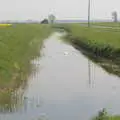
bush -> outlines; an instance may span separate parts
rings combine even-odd
[[[109,118],[105,108],[102,109],[104,110],[99,111],[97,116],[94,118],[92,119],[95,120],[109,120]]]

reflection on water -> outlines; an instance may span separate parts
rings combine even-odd
[[[101,65],[95,64],[89,60],[82,54],[78,50],[74,49],[71,45],[66,44],[59,39],[60,34],[56,33],[45,41],[44,46],[41,52],[42,56],[43,57],[39,58],[31,62],[38,68],[29,76],[25,89],[21,89],[11,94],[6,93],[0,96],[0,104],[5,110],[1,110],[0,116],[0,120],[36,120],[39,118],[43,120],[49,119],[50,120],[88,120],[97,113],[100,109],[106,107],[109,111],[107,112],[113,113],[120,114],[120,109],[119,105],[120,97],[119,98],[120,90],[120,82],[119,77],[108,74],[104,69],[99,66]],[[11,112],[2,112],[7,110]],[[6,106],[8,107],[3,107],[2,105]]]
[[[16,89],[17,90],[13,89],[15,90],[11,89],[12,90],[5,89],[0,91],[0,113],[5,114],[6,113],[10,113],[17,112],[19,110],[23,103],[24,102],[23,95],[25,87],[25,83],[27,82],[24,82],[24,84],[21,84],[20,88]]]
[[[116,75],[116,76],[120,77],[120,58],[118,57],[119,58],[109,59],[103,58],[95,56],[95,54],[93,54],[89,51],[86,51],[80,48],[76,47],[74,47],[80,50],[83,55],[84,55],[93,62],[97,64],[101,67],[107,72],[110,74]]]

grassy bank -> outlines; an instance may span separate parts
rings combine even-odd
[[[120,120],[120,115],[113,115],[107,114],[109,113],[105,110],[107,109],[102,109],[104,110],[99,111],[97,115],[91,119],[94,120]]]
[[[59,24],[61,25],[56,25],[57,29],[58,28],[64,29],[67,33],[65,37],[65,41],[69,42],[70,43],[76,48],[79,50],[85,55],[93,61],[97,63],[109,73],[112,74],[116,75],[120,77],[120,41],[120,30],[111,29],[105,28],[89,28],[84,26],[80,26],[80,24]]]
[[[13,89],[18,87],[21,82],[25,80],[27,77],[31,69],[30,68],[31,66],[30,61],[36,57],[37,56],[39,56],[39,51],[44,39],[48,37],[51,33],[51,28],[49,25],[31,24],[13,24],[12,26],[6,27],[1,27],[0,30],[0,90],[11,88]]]
[[[119,27],[120,29],[120,22],[91,22],[90,24],[93,26],[99,26],[112,27],[117,27],[115,28]],[[86,23],[82,23],[86,25],[88,24]]]
[[[99,28],[90,28],[81,26],[78,24],[64,24],[63,26],[65,30],[66,30],[68,34],[66,36],[67,40],[75,45],[77,45],[79,47],[86,49],[87,51],[91,51],[93,53],[97,56],[100,57],[113,58],[120,56],[120,30],[117,30],[117,32],[111,29],[105,28],[107,29]]]

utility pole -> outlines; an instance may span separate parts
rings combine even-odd
[[[88,0],[88,27],[90,27],[90,0]]]
[[[88,58],[88,75],[89,79],[88,77],[89,81],[89,85],[91,86],[91,81],[92,83],[91,78],[91,69],[90,60]],[[90,0],[88,0],[88,28],[90,28]]]

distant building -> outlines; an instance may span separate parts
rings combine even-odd
[[[48,24],[50,22],[46,19],[45,19],[41,21],[41,24]]]

